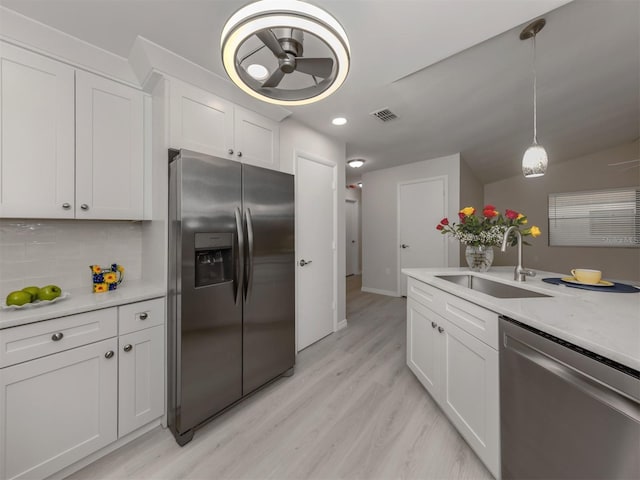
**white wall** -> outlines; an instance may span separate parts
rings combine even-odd
[[[280,126],[280,169],[285,172],[295,174],[295,160],[296,152],[306,154],[337,163],[337,185],[345,185],[345,177],[346,146],[344,142],[339,141],[315,131],[304,125],[292,119],[285,119]],[[346,260],[345,247],[345,193],[343,188],[337,188],[337,204],[338,208],[337,229],[337,277],[338,281],[337,288],[337,321],[341,322],[346,319],[346,298],[345,265]]]
[[[400,295],[397,291],[397,276],[398,272],[397,255],[397,190],[399,182],[446,175],[448,179],[447,189],[449,198],[447,208],[447,216],[454,217],[459,209],[460,193],[460,154],[448,156],[366,173],[363,176],[362,201],[362,239],[363,259],[362,268],[363,272],[362,287],[376,291],[385,292],[391,295]],[[449,249],[449,266],[459,266],[459,250],[457,245]]]
[[[612,163],[640,159],[640,145],[637,141],[559,163],[551,157],[548,170],[545,176],[527,180],[521,175],[484,185],[484,203],[492,203],[501,211],[507,208],[523,212],[528,216],[529,224],[539,226],[542,230],[542,235],[535,239],[527,238],[531,246],[524,246],[524,265],[530,268],[568,274],[571,268],[591,268],[601,270],[606,278],[640,281],[640,248],[576,247],[553,247],[548,245],[548,194],[553,193],[582,191],[640,185],[640,168],[631,164],[616,166],[608,166]],[[517,261],[516,248],[510,248],[505,254],[494,248],[495,257],[493,265],[515,265]]]
[[[460,167],[460,209],[469,206],[473,206],[477,211],[481,211],[484,204],[484,185],[479,181],[463,158],[461,156]],[[466,245],[460,244],[459,247],[461,265],[466,265],[465,253]],[[457,215],[452,215],[453,219],[457,220]]]
[[[88,292],[92,292],[92,277],[88,266],[95,264],[106,266],[112,263],[122,264],[126,270],[124,287],[128,281],[141,279],[142,238],[142,226],[141,222],[65,220],[24,220],[2,219],[0,223],[0,299],[2,303],[9,292],[31,285],[42,286],[49,284],[56,284],[64,290],[83,288]]]

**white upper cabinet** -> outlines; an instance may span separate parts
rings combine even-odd
[[[64,64],[10,45],[0,42],[0,217],[74,218],[74,69]]]
[[[143,92],[86,72],[78,71],[76,75],[76,218],[97,219],[142,219],[143,214],[144,182],[143,175],[144,147]]]
[[[279,170],[279,127],[278,123],[254,112],[249,111],[210,93],[172,78],[170,84],[170,146],[177,149],[184,148],[211,155],[235,160],[254,165]]]
[[[144,185],[144,105],[142,92],[113,81],[75,69],[55,60],[0,42],[0,217],[21,218],[143,219]]]

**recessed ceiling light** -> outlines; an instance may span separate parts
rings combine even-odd
[[[247,67],[247,71],[254,79],[262,81],[267,79],[269,75],[268,69],[264,66],[260,64],[252,64]]]
[[[346,124],[347,123],[347,119],[343,117],[337,117],[332,119],[332,124],[337,126],[341,126]]]
[[[350,167],[355,168],[359,168],[363,166],[365,162],[363,159],[354,159],[347,162]]]
[[[362,182],[358,182],[357,185],[359,188],[362,188],[363,184]]]

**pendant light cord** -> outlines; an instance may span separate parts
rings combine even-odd
[[[534,107],[533,111],[534,135],[534,145],[537,145],[537,86],[536,63],[536,36],[534,33],[533,38],[533,73],[534,80],[533,83],[533,99]]]

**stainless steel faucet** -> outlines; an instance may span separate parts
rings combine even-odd
[[[514,231],[517,237],[518,263],[514,271],[514,280],[521,282],[526,281],[526,276],[536,276],[534,271],[525,269],[522,265],[522,259],[523,253],[522,246],[522,236],[517,226],[510,226],[506,231],[504,235],[502,244],[501,249],[502,253],[506,251],[507,244],[510,233]]]

